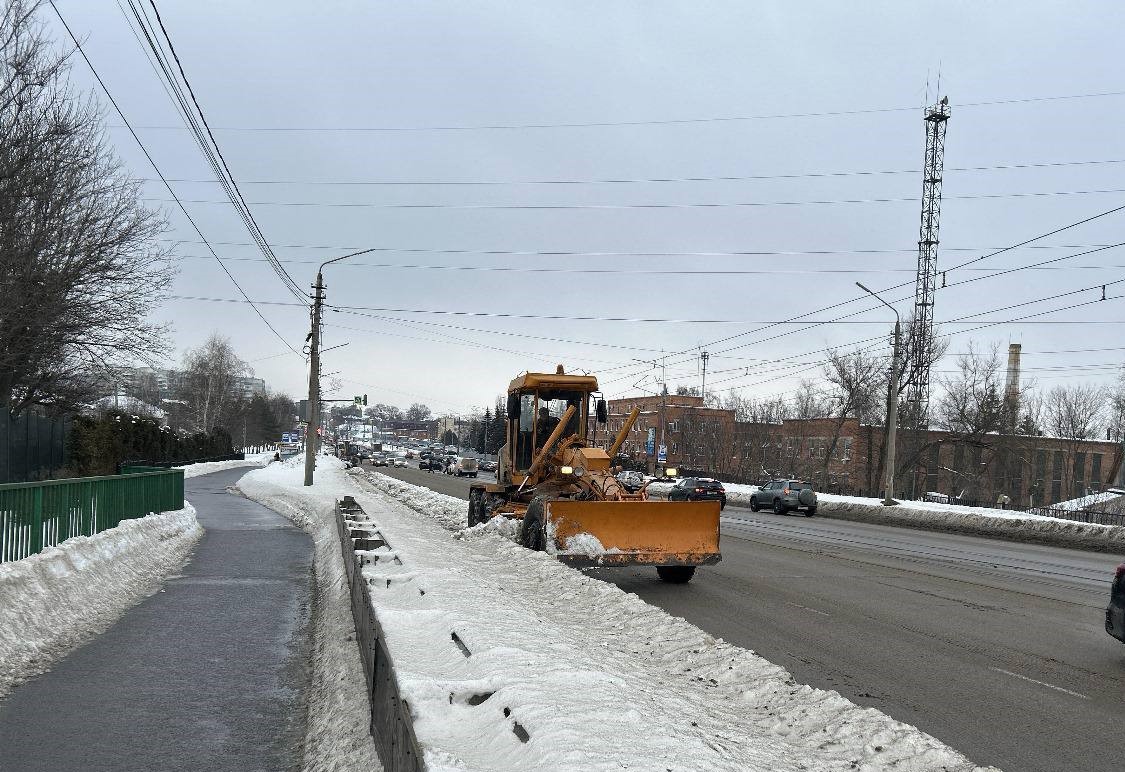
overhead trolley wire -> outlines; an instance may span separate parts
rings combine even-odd
[[[148,161],[161,180],[166,179],[146,147],[130,124],[123,111],[86,54],[80,42],[67,23],[53,0],[48,0],[79,53],[118,114],[121,118]],[[304,356],[296,349],[278,332],[246,293],[217,254],[175,193],[170,184],[165,181],[165,185],[173,199],[198,236],[206,246],[244,300],[254,311],[275,336],[285,344],[295,355]]]

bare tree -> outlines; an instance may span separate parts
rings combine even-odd
[[[825,378],[833,387],[827,396],[828,404],[828,416],[833,419],[833,431],[821,461],[821,480],[828,480],[828,471],[831,460],[836,456],[844,424],[850,418],[856,419],[859,424],[870,424],[876,421],[881,405],[881,396],[886,393],[888,364],[885,359],[871,355],[858,348],[849,354],[830,348],[827,352],[827,362],[825,366]]]
[[[1074,440],[1096,439],[1102,432],[1105,425],[1104,409],[1106,396],[1103,389],[1090,384],[1079,384],[1070,386],[1056,386],[1047,393],[1045,404],[1045,419],[1048,432],[1055,437]]]
[[[364,417],[377,421],[396,420],[401,420],[403,417],[403,412],[396,406],[379,403],[368,407],[364,411]]]
[[[1108,391],[1110,416],[1109,421],[1110,436],[1120,442],[1125,437],[1125,370],[1121,371],[1116,382]]]
[[[214,332],[200,347],[190,350],[185,354],[183,384],[179,397],[186,402],[195,431],[208,432],[217,427],[223,427],[231,431],[230,418],[239,398],[237,383],[239,377],[250,374],[250,367],[236,355],[229,340]]]
[[[1105,427],[1106,390],[1088,383],[1068,386],[1056,386],[1047,393],[1045,400],[1045,417],[1048,433],[1068,441],[1067,461],[1063,469],[1063,496],[1072,489],[1074,478],[1073,461],[1081,441],[1100,437]]]
[[[156,239],[167,228],[163,219],[140,204],[141,184],[128,176],[106,142],[97,105],[74,94],[66,78],[66,56],[53,52],[36,14],[38,1],[8,0],[0,16],[0,406],[14,416],[35,403],[65,409],[89,398],[97,372],[137,359],[149,361],[166,349],[166,329],[148,320],[148,313],[168,287],[173,271]]]
[[[413,403],[406,411],[405,416],[407,420],[418,422],[429,420],[432,414],[430,408],[424,404],[420,403]]]

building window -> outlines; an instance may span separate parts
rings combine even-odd
[[[1090,481],[1091,489],[1096,492],[1101,489],[1102,475],[1102,453],[1091,453],[1091,466]]]
[[[667,421],[667,427],[669,432],[679,432],[679,421],[677,420]]]
[[[1086,495],[1085,469],[1086,463],[1086,452],[1076,452],[1074,457],[1073,470],[1074,485],[1073,494],[1074,497],[1080,497]]]
[[[672,455],[674,455],[678,454],[678,443],[673,441],[670,451]]]
[[[1062,451],[1057,450],[1053,452],[1052,465],[1052,498],[1053,502],[1059,502],[1062,498],[1062,484],[1064,461],[1064,455]]]

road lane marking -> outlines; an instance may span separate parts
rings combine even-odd
[[[819,610],[798,604],[790,602],[786,602],[788,605],[808,611],[818,614],[826,616],[831,616],[829,613]]]
[[[997,672],[1052,689],[1061,692],[1084,699],[1091,699],[1089,696],[1076,692],[1048,683],[1034,679],[996,667],[991,667],[990,669]]]

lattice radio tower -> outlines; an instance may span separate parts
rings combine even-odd
[[[929,351],[932,345],[934,299],[936,287],[944,148],[947,123],[950,115],[948,97],[943,97],[940,102],[926,109],[924,119],[926,130],[926,144],[923,177],[921,222],[919,233],[914,318],[910,333],[910,349],[912,358],[908,370],[914,376],[907,395],[906,410],[916,429],[927,427],[930,390],[930,370]]]

